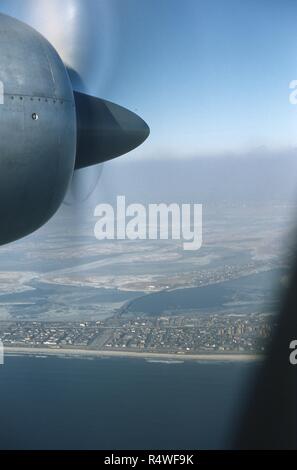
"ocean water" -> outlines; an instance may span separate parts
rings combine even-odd
[[[202,449],[225,448],[232,446],[232,437],[236,430],[241,410],[244,404],[258,364],[254,363],[219,362],[215,363],[186,362],[182,363],[150,362],[140,359],[96,359],[24,357],[6,357],[5,365],[0,367],[0,449],[96,449],[113,450],[136,449]]]

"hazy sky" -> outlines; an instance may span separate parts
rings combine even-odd
[[[147,157],[172,156],[182,157],[232,153],[236,155],[264,147],[277,150],[297,145],[297,107],[289,103],[289,83],[297,77],[297,2],[291,0],[79,0],[2,0],[0,10],[30,22],[50,38],[64,58],[72,64],[76,64],[89,92],[117,102],[139,113],[150,125],[152,132],[150,139],[137,153]]]

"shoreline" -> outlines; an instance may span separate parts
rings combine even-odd
[[[72,356],[77,358],[82,357],[103,358],[135,358],[147,360],[155,359],[159,361],[163,360],[174,361],[192,361],[215,362],[247,362],[264,360],[266,356],[253,354],[187,354],[165,353],[152,353],[124,351],[117,351],[73,349],[28,348],[16,347],[4,347],[4,355],[13,356],[13,355],[48,356]]]

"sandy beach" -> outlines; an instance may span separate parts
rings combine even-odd
[[[4,351],[5,355],[20,355],[53,356],[94,357],[92,358],[108,357],[113,358],[138,358],[140,359],[174,361],[178,360],[181,361],[221,361],[230,362],[263,360],[265,357],[261,355],[243,354],[185,354],[155,353],[120,351],[92,350],[68,349],[32,348],[10,347],[6,347]]]

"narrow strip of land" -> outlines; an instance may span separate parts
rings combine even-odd
[[[218,353],[202,354],[185,354],[163,353],[136,352],[126,351],[89,350],[79,349],[38,348],[6,347],[4,351],[5,355],[33,355],[56,356],[90,357],[113,357],[134,358],[166,360],[177,360],[186,361],[184,360],[199,361],[249,361],[262,360],[266,357],[262,355],[250,354],[222,354]]]

